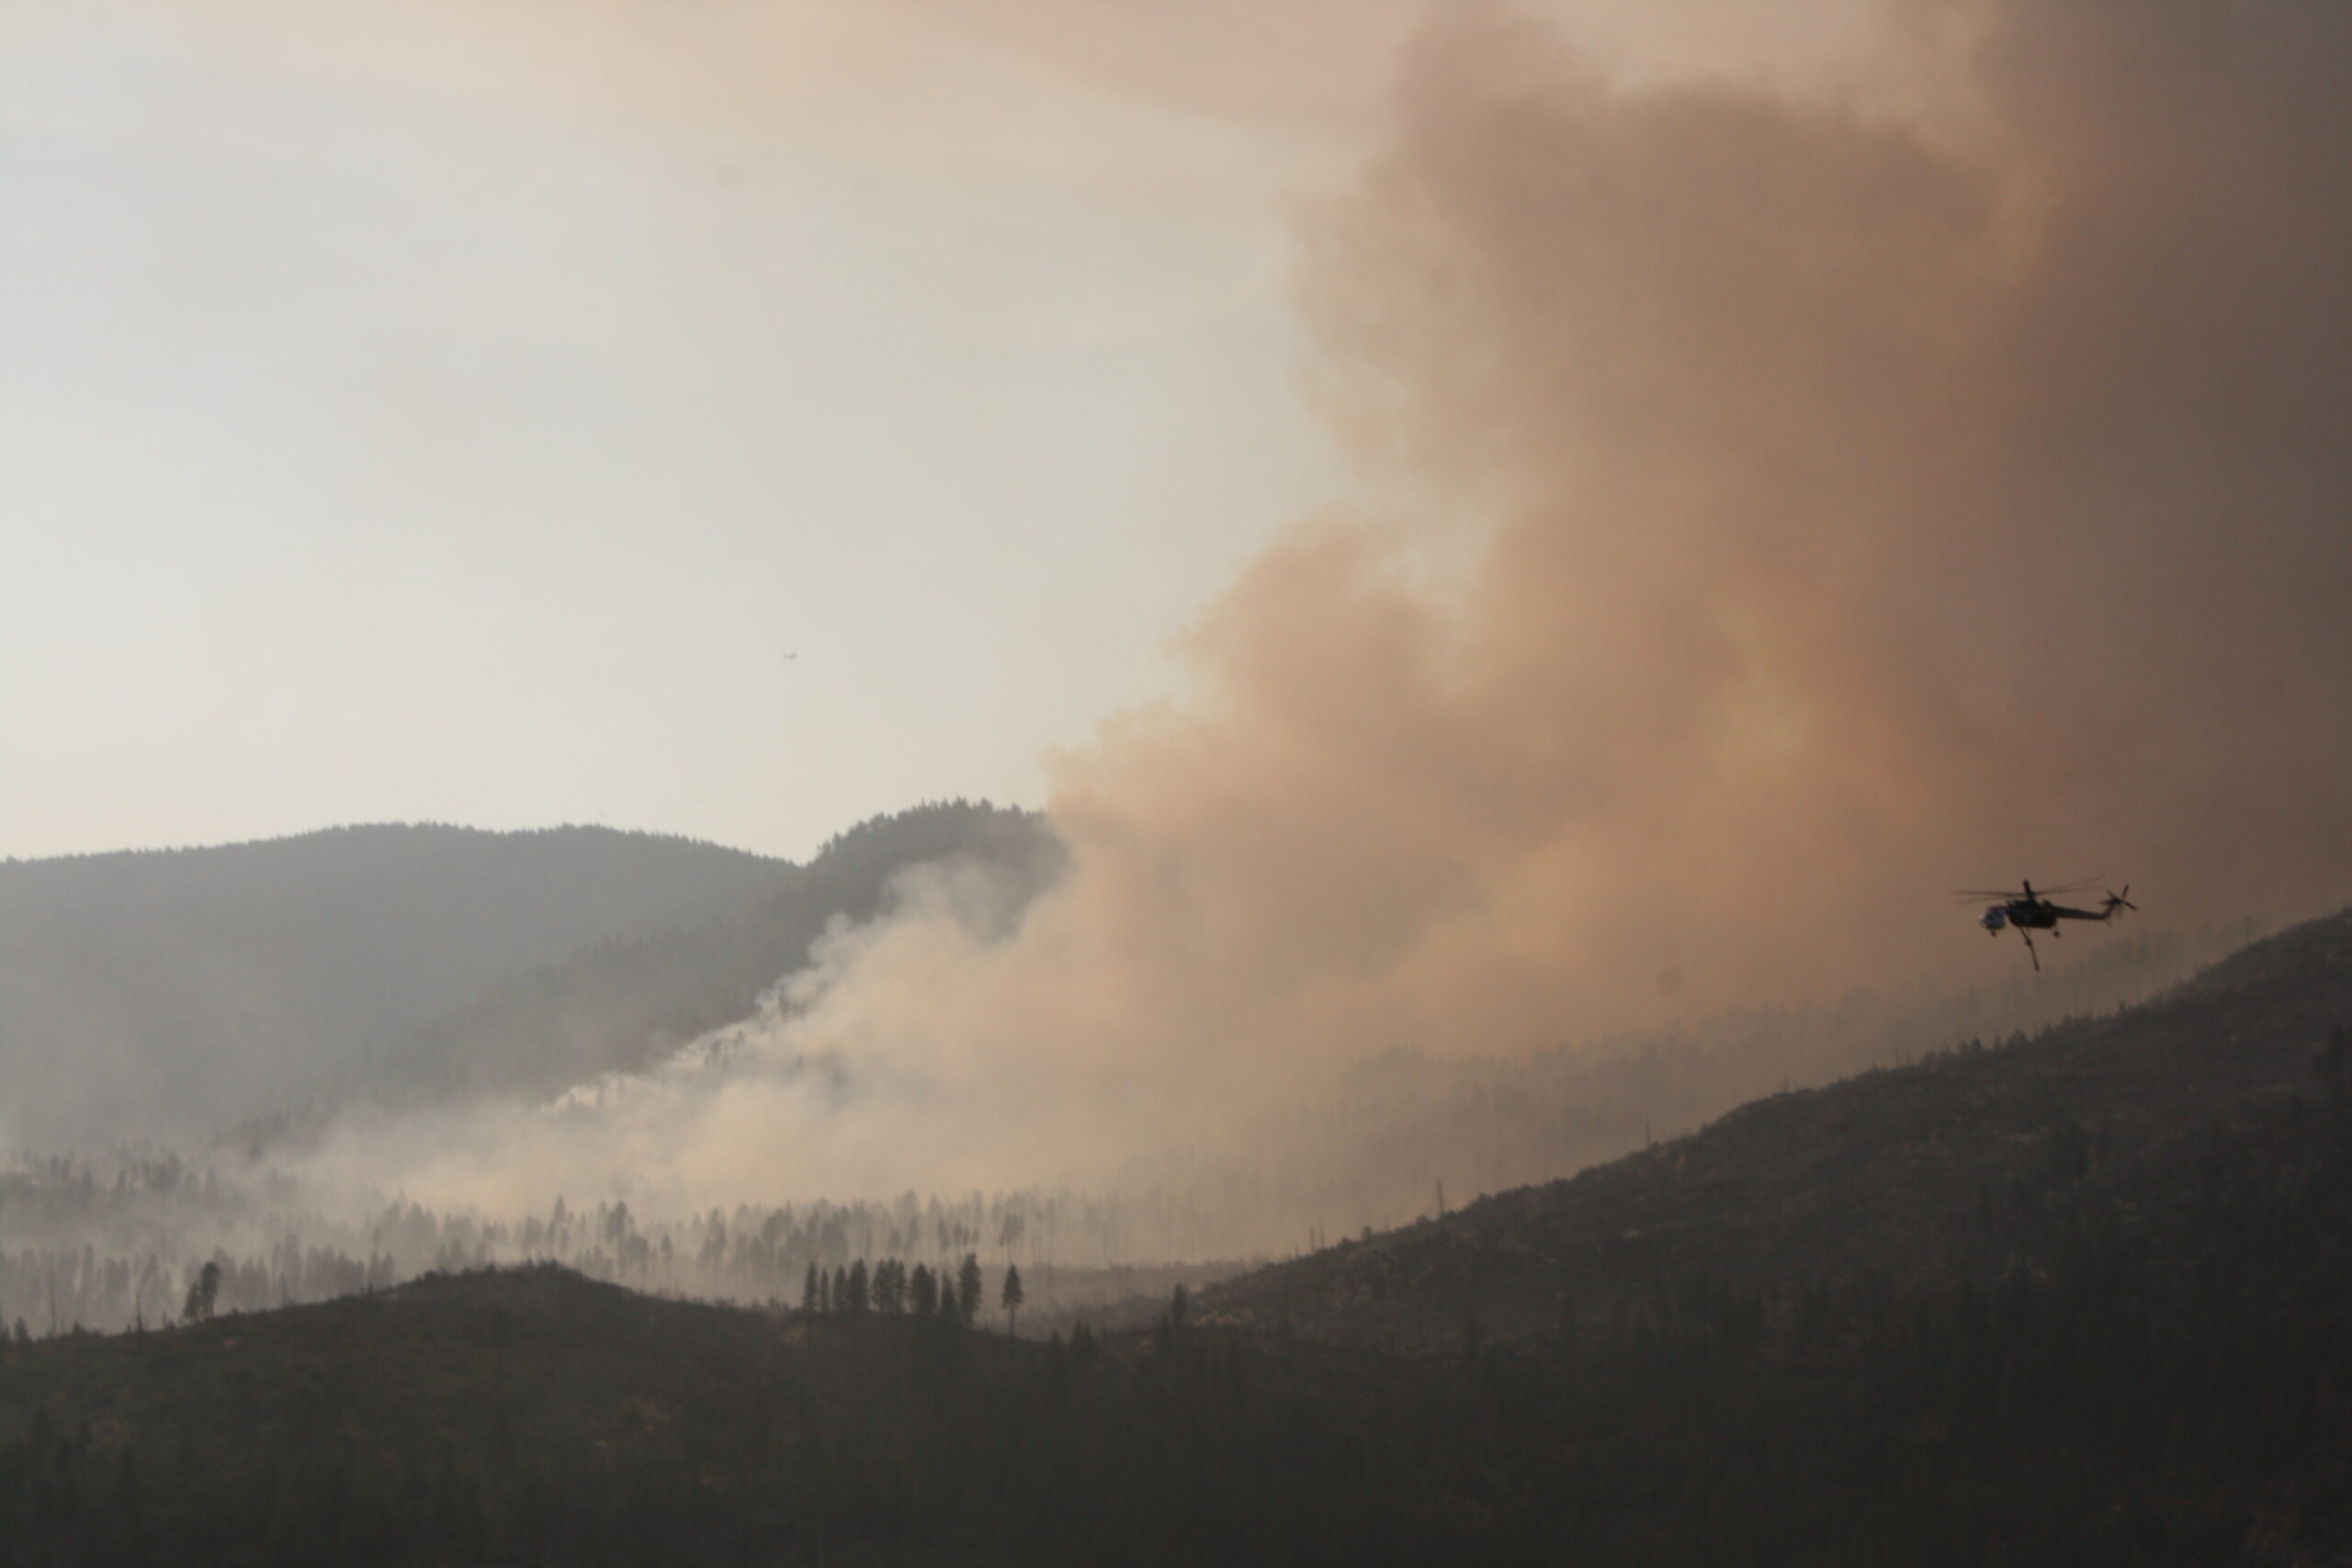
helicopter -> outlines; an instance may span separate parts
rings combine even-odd
[[[2103,886],[2104,878],[2094,878],[2037,892],[2029,880],[2022,883],[2022,894],[2003,890],[1962,890],[1954,896],[1964,902],[1988,898],[1999,901],[1984,908],[1978,922],[1996,938],[2004,928],[2014,927],[2022,938],[2036,972],[2041,968],[2032,933],[2036,931],[2048,931],[2054,939],[2061,934],[2060,921],[2073,919],[2108,923],[2118,911],[2138,909],[2128,898],[2130,885],[2126,884],[2121,892],[2107,891],[2100,908],[2095,910],[2074,908],[2052,902],[2052,897],[2082,893]]]

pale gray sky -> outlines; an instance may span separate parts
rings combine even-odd
[[[795,856],[867,813],[956,793],[1037,803],[1042,752],[1175,685],[1161,644],[1278,528],[1344,496],[1344,471],[1295,393],[1286,203],[1341,178],[1372,139],[1385,64],[1417,8],[1409,0],[1136,6],[1121,23],[1064,0],[729,0],[666,8],[645,1],[0,0],[0,855],[266,837],[342,821],[433,818],[500,828],[585,820],[674,831]],[[1728,22],[1727,50],[1754,52],[1768,30]]]

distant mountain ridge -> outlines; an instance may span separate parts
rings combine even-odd
[[[831,840],[805,865],[781,865],[775,886],[748,907],[716,908],[702,917],[591,942],[559,961],[510,976],[464,1008],[436,1019],[395,1041],[356,1091],[379,1102],[401,1106],[453,1101],[489,1093],[544,1099],[604,1073],[639,1071],[699,1035],[751,1015],[762,993],[806,963],[810,946],[835,919],[862,923],[884,912],[897,878],[912,866],[961,860],[987,864],[1005,879],[1016,904],[1023,904],[1061,874],[1067,851],[1046,819],[1035,813],[956,800],[869,819]]]
[[[368,826],[211,849],[130,852],[0,864],[0,1139],[58,1147],[141,1138],[201,1136],[304,1101],[364,1091],[392,1100],[547,1084],[576,1060],[611,1065],[628,1056],[629,1031],[689,1032],[782,975],[833,913],[863,918],[911,861],[1050,839],[1039,818],[956,802],[888,817],[841,837],[807,867],[684,839],[582,826],[504,833],[441,826]],[[519,1067],[497,1054],[555,1032],[576,1043],[587,1014],[609,1021],[589,1047]],[[652,987],[622,1008],[610,994],[639,984]]]

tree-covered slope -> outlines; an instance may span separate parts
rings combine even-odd
[[[61,1147],[70,1139],[201,1131],[254,1105],[257,1089],[342,1062],[469,1000],[503,975],[558,959],[586,942],[717,908],[741,907],[774,891],[784,863],[690,840],[584,827],[502,834],[451,827],[385,825],[338,829],[261,843],[0,863],[0,1074],[9,1085],[0,1132]]]
[[[549,1092],[748,1012],[758,991],[797,965],[829,919],[870,917],[907,865],[962,854],[1005,863],[1032,883],[1050,874],[1058,847],[1035,816],[956,802],[877,818],[839,838],[806,867],[683,840],[582,827],[504,834],[435,826],[349,828],[250,845],[0,863],[0,1141],[57,1150],[141,1136],[184,1137],[318,1117],[356,1093],[405,1104],[496,1089]]]
[[[811,943],[836,919],[863,922],[883,911],[897,878],[912,866],[956,861],[983,866],[997,874],[1010,905],[1017,908],[1060,874],[1065,851],[1041,815],[957,801],[876,818],[834,839],[806,865],[780,867],[770,889],[753,903],[593,942],[558,961],[509,976],[469,1004],[395,1039],[356,1088],[385,1104],[412,1105],[496,1093],[544,1098],[605,1072],[639,1069],[696,1035],[751,1015],[761,994],[806,963]]]
[[[2088,1224],[2114,1224],[2154,1244],[2176,1185],[2227,1131],[2295,1114],[2344,1088],[2316,1068],[2352,1018],[2352,910],[2261,941],[2151,1003],[1994,1043],[1963,1043],[1915,1065],[1748,1103],[1699,1132],[1560,1180],[1487,1198],[1443,1218],[1336,1247],[1232,1283],[1206,1304],[1234,1320],[1406,1346],[1458,1343],[1465,1333],[1532,1341],[1559,1335],[1565,1312],[1593,1324],[1646,1306],[1665,1283],[1700,1270],[1724,1287],[1784,1298],[1870,1279],[1895,1291],[1996,1283],[2015,1260]]]

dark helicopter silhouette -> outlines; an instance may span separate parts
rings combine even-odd
[[[2129,884],[2120,893],[2108,891],[2098,910],[2072,908],[2050,901],[2052,897],[2079,893],[2101,886],[2104,879],[2095,878],[2037,892],[2029,880],[2022,883],[2022,895],[2004,890],[1962,890],[1954,896],[1965,902],[1986,898],[2000,900],[1985,908],[1978,919],[1989,934],[1996,936],[2007,926],[2017,929],[2038,972],[2041,964],[2031,938],[2034,931],[2048,931],[2053,938],[2060,936],[2059,923],[2069,919],[2108,923],[2118,911],[2138,908],[2128,900]]]

